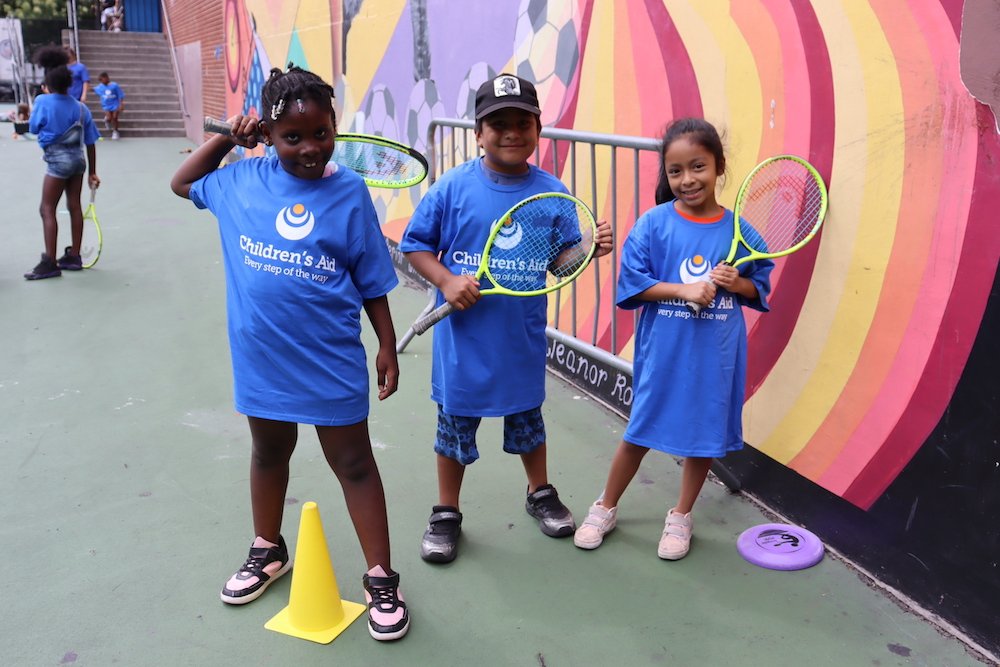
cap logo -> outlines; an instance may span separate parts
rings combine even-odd
[[[494,83],[494,97],[513,96],[521,96],[521,91],[520,82],[514,76],[503,76],[495,78]]]

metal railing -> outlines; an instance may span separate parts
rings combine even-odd
[[[187,108],[182,79],[176,54],[176,50],[172,34],[170,17],[166,5],[165,0],[160,0],[163,23],[166,31],[166,36],[171,57],[172,66],[177,87],[182,113],[185,118],[190,117]]]
[[[566,289],[571,290],[567,299],[561,292],[555,294],[555,313],[550,331],[559,331],[565,342],[587,348],[588,353],[609,355],[610,362],[632,366],[613,355],[625,341],[621,340],[615,308],[619,238],[629,229],[643,209],[640,193],[640,181],[650,181],[646,191],[651,193],[656,175],[653,169],[643,180],[639,158],[644,151],[658,154],[660,142],[653,138],[587,132],[557,128],[543,128],[534,160],[536,165],[561,178],[571,193],[588,203],[599,219],[609,218],[616,241],[609,260],[610,274],[605,280],[610,283],[610,291],[603,284],[599,263],[595,262],[581,278]],[[429,123],[426,152],[430,168],[429,180],[432,184],[444,171],[481,154],[475,138],[475,122],[470,120],[435,118]],[[584,279],[590,283],[586,286],[593,305],[589,331],[581,331],[578,306]],[[630,196],[628,225],[619,213],[619,197],[622,192]],[[610,322],[610,336],[599,346],[598,329],[601,320]],[[396,350],[402,353],[414,335],[410,328],[400,340]],[[434,290],[424,313],[430,312],[434,304]],[[608,175],[599,185],[597,176],[606,169]],[[562,313],[564,302],[568,304],[569,314]],[[619,170],[624,166],[625,175],[620,179]],[[610,299],[601,299],[602,294],[610,294]],[[622,151],[626,153],[625,160],[620,159]],[[601,192],[607,193],[602,201]]]

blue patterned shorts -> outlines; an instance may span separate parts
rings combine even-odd
[[[481,421],[481,417],[468,417],[445,414],[442,408],[439,404],[436,439],[434,450],[437,454],[450,458],[463,465],[468,465],[479,459],[479,454],[476,444],[476,433]],[[545,427],[540,407],[504,417],[503,451],[519,455],[530,453],[545,443]]]

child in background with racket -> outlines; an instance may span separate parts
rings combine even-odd
[[[399,587],[399,575],[392,570],[384,491],[368,435],[368,375],[359,314],[363,307],[380,343],[375,361],[380,401],[396,392],[398,375],[394,332],[386,294],[399,284],[367,188],[358,174],[329,164],[336,136],[332,88],[315,74],[291,66],[286,73],[274,68],[262,91],[263,120],[238,115],[231,118],[232,136],[214,135],[186,159],[172,179],[172,191],[213,212],[219,221],[227,286],[228,327],[233,366],[236,410],[247,415],[252,439],[250,486],[255,536],[247,560],[221,589],[222,602],[241,605],[257,598],[272,582],[291,568],[291,558],[280,531],[289,475],[289,460],[296,445],[298,423],[314,424],[325,458],[338,478],[369,570],[363,577],[370,633],[376,640],[400,639],[408,630],[410,617]],[[244,159],[217,170],[218,165],[235,146],[255,147],[258,133],[275,149],[276,156]]]
[[[717,130],[705,120],[688,118],[670,124],[663,138],[655,207],[639,218],[624,243],[618,285],[618,306],[624,309],[642,309],[636,334],[633,383],[634,395],[630,421],[613,459],[603,494],[592,506],[573,539],[577,547],[595,550],[616,524],[618,502],[650,448],[684,458],[680,494],[676,505],[668,511],[657,552],[661,559],[676,560],[687,555],[692,535],[692,508],[707,477],[712,459],[743,448],[741,417],[744,395],[747,341],[742,306],[768,311],[770,260],[750,261],[736,268],[721,262],[709,270],[713,258],[725,258],[733,240],[734,216],[716,201],[716,182],[726,169],[723,147]],[[705,307],[697,317],[686,308],[689,301]]]
[[[40,210],[42,221],[45,250],[39,263],[24,276],[28,281],[60,276],[63,270],[77,271],[83,268],[80,250],[83,233],[83,214],[81,199],[84,172],[89,171],[88,182],[91,188],[97,188],[101,182],[96,172],[96,144],[99,134],[90,112],[84,104],[67,94],[74,77],[67,66],[69,59],[66,51],[59,47],[45,47],[38,52],[36,60],[45,71],[45,86],[48,93],[36,97],[29,121],[29,131],[37,136],[47,167],[43,182]],[[64,192],[71,222],[71,243],[59,259],[55,259],[58,233],[57,206]]]
[[[520,457],[527,476],[526,510],[538,522],[543,533],[554,537],[569,536],[576,527],[572,516],[548,480],[545,431],[541,408],[544,398],[546,343],[546,298],[496,295],[480,301],[479,284],[474,277],[482,250],[495,221],[514,205],[532,194],[567,191],[564,185],[555,177],[528,163],[538,144],[541,127],[537,94],[531,82],[509,74],[502,74],[478,88],[475,109],[477,142],[486,155],[453,168],[434,184],[418,205],[399,245],[417,271],[440,290],[439,303],[446,300],[458,311],[436,324],[434,336],[431,398],[439,405],[435,446],[438,477],[438,504],[433,506],[421,547],[421,557],[427,562],[451,562],[456,556],[462,521],[459,498],[466,467],[479,459],[475,436],[482,417],[504,417],[503,450]],[[606,222],[598,226],[596,257],[611,252],[611,233]]]

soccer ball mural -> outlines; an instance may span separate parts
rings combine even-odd
[[[521,0],[515,32],[514,49],[518,75],[535,83],[542,111],[541,120],[544,125],[554,123],[561,117],[579,61],[579,41],[578,30],[579,14],[576,0]]]
[[[379,84],[373,87],[368,97],[363,110],[365,115],[364,128],[367,133],[385,137],[392,140],[399,140],[399,134],[395,118],[395,102],[389,89],[384,85]]]
[[[456,105],[456,117],[470,120],[474,119],[476,92],[483,83],[494,78],[497,74],[494,69],[485,62],[480,61],[472,65],[459,87]]]
[[[407,114],[406,143],[423,153],[426,153],[426,135],[430,121],[433,117],[442,117],[446,116],[443,103],[439,95],[434,81],[430,79],[423,79],[415,83],[410,95]]]

